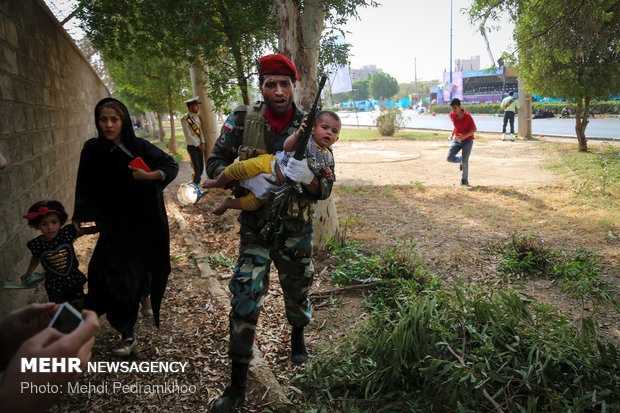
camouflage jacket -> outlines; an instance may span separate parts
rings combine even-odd
[[[215,178],[243,152],[249,158],[265,152],[247,146],[248,138],[244,138],[244,131],[246,123],[246,113],[252,109],[245,105],[237,107],[224,123],[220,134],[208,159],[206,169],[209,177]],[[286,220],[300,220],[306,222],[312,220],[313,204],[318,200],[327,199],[331,193],[333,182],[319,176],[319,194],[315,196],[305,191],[300,196],[294,195],[289,205],[288,212],[282,219]],[[264,145],[266,152],[272,154],[283,149],[284,142],[288,136],[298,129],[303,119],[304,114],[293,102],[294,112],[292,120],[288,128],[286,128],[277,136],[273,133],[267,119],[261,117],[261,121],[264,120]],[[272,203],[271,199],[257,211],[242,211],[238,222],[258,228],[269,218]],[[236,191],[234,195],[239,196],[243,193]]]

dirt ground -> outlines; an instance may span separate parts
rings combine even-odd
[[[511,284],[522,287],[528,294],[557,306],[576,322],[594,311],[591,305],[577,302],[562,292],[558,285],[549,280],[508,280],[497,276],[498,255],[488,251],[500,242],[504,242],[516,231],[540,231],[541,237],[553,248],[571,251],[580,246],[600,252],[603,279],[618,288],[620,255],[618,238],[609,238],[606,228],[592,232],[592,222],[598,219],[594,212],[580,209],[554,210],[567,191],[557,177],[539,167],[546,155],[539,149],[540,141],[502,142],[496,139],[480,139],[475,143],[470,160],[470,187],[460,187],[458,165],[445,162],[449,141],[409,141],[339,142],[334,146],[337,180],[333,193],[340,220],[348,222],[344,238],[380,250],[414,238],[417,252],[434,274],[448,285],[456,280],[487,285],[492,288]],[[195,206],[181,206],[174,196],[179,185],[192,179],[189,162],[182,162],[180,176],[167,189],[170,207],[178,208],[205,258],[195,258],[189,251],[179,225],[171,220],[171,252],[173,269],[164,301],[162,327],[157,331],[149,320],[139,319],[137,333],[141,348],[135,360],[189,360],[191,372],[170,378],[183,383],[194,383],[199,389],[195,394],[151,396],[137,394],[89,395],[87,400],[79,395],[65,395],[54,411],[140,411],[206,411],[228,382],[228,307],[223,308],[214,302],[196,265],[198,261],[210,261],[225,293],[238,247],[236,212],[229,212],[218,218],[209,212],[229,194],[224,190],[212,190]],[[289,360],[289,327],[284,316],[283,301],[276,274],[272,271],[271,283],[257,330],[256,345],[281,386],[295,403],[298,391],[290,384],[302,367],[292,366]],[[336,345],[366,313],[363,303],[365,290],[359,289],[328,298],[313,297],[313,320],[307,330],[307,342],[311,354]],[[327,253],[319,252],[314,256],[315,274],[314,292],[333,289],[330,274],[335,262]],[[603,305],[597,315],[603,337],[620,344],[618,313]],[[117,342],[116,334],[102,318],[103,329],[93,355],[94,360],[112,360],[110,351]],[[273,407],[266,392],[251,382],[244,411],[257,412]],[[85,270],[96,236],[81,238],[76,244],[81,266]],[[118,375],[86,374],[80,380],[84,383],[118,381]],[[126,382],[156,382],[162,378],[126,375],[120,378]],[[617,221],[609,231],[620,236]]]
[[[406,185],[419,182],[426,186],[437,186],[450,185],[461,182],[457,164],[445,162],[451,142],[445,141],[417,141],[399,140],[397,141],[373,141],[369,142],[339,141],[333,147],[336,164],[337,184],[344,185]],[[544,157],[539,149],[541,141],[502,141],[498,139],[477,139],[474,144],[470,158],[469,182],[473,185],[516,187],[542,186],[555,183],[555,177],[549,172],[540,169],[538,165]]]

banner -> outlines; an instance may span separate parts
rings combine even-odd
[[[349,69],[347,66],[333,64],[328,67],[328,76],[330,84],[331,93],[335,94],[353,91],[352,82]],[[336,37],[335,43],[340,45],[346,43],[343,35]]]

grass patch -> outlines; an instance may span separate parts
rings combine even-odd
[[[601,302],[611,303],[618,312],[620,308],[620,304],[615,300],[613,288],[600,279],[600,263],[595,252],[582,247],[577,248],[573,254],[551,249],[542,241],[538,235],[526,233],[522,234],[514,233],[510,241],[500,245],[499,250],[502,256],[498,269],[503,275],[522,277],[544,277],[554,279],[561,283],[563,291],[572,297],[581,301],[584,307],[586,302],[598,307]]]
[[[375,127],[372,128],[342,128],[340,134],[340,140],[347,141],[397,140],[420,140],[435,141],[439,139],[446,139],[450,135],[447,133],[435,132],[431,131],[427,132],[417,132],[405,130],[396,131],[393,136],[381,136],[380,132]]]
[[[362,324],[337,347],[323,350],[300,375],[296,387],[304,389],[306,403],[316,411],[379,412],[409,411],[414,412],[498,411],[498,405],[504,411],[527,412],[550,411],[615,411],[620,408],[620,400],[616,397],[620,373],[620,359],[616,347],[598,342],[592,320],[586,318],[581,329],[576,328],[554,308],[517,292],[506,290],[488,291],[487,287],[465,287],[461,285],[448,292],[431,288],[422,290],[390,289],[380,293],[387,300],[386,305],[372,312],[370,319]]]
[[[175,130],[175,138],[177,145],[177,154],[170,154],[178,163],[190,158],[189,157],[186,149],[185,138],[182,132]],[[165,132],[165,138],[163,142],[159,139],[155,139],[151,133],[143,132],[137,132],[136,135],[137,136],[147,140],[165,152],[169,154],[168,147],[168,143],[171,137],[171,132],[169,130]]]
[[[589,152],[578,152],[573,145],[548,144],[544,145],[546,152],[553,151],[556,156],[543,163],[543,167],[553,172],[565,176],[569,183],[570,191],[586,200],[600,199],[602,197],[610,197],[606,202],[616,202],[620,194],[620,151],[611,144],[604,141],[600,146],[591,146]]]

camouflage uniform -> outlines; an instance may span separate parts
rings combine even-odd
[[[313,231],[312,216],[314,202],[318,199],[326,199],[331,195],[332,182],[319,177],[319,196],[314,196],[306,192],[299,196],[294,195],[287,212],[282,218],[283,230],[280,236],[270,245],[264,243],[257,234],[269,218],[271,207],[271,200],[255,211],[242,211],[237,221],[241,224],[239,256],[229,287],[233,295],[231,302],[229,355],[234,362],[249,363],[251,359],[256,325],[269,284],[269,272],[272,259],[278,271],[280,284],[283,291],[288,322],[294,327],[304,327],[309,323],[311,316],[311,306],[307,297],[313,281],[314,270],[311,259]],[[215,178],[242,153],[241,157],[249,158],[265,152],[273,154],[282,149],[285,139],[299,127],[304,115],[293,103],[294,113],[290,126],[275,137],[267,120],[260,116],[260,122],[264,122],[264,151],[246,147],[251,140],[245,136],[247,106],[238,106],[227,119],[207,163],[208,177]],[[236,196],[242,196],[244,189],[236,189]]]

